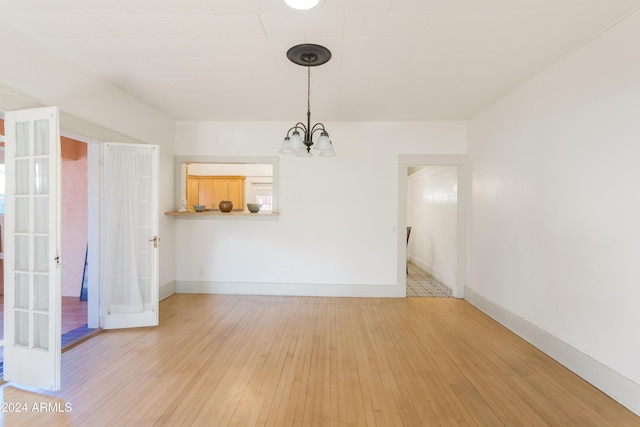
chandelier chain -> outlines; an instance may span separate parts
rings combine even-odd
[[[308,66],[307,68],[308,70],[308,107],[308,112],[310,112],[310,68],[312,67]]]

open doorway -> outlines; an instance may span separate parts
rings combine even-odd
[[[61,156],[62,160],[61,173],[61,255],[62,259],[61,271],[62,318],[61,327],[63,348],[83,338],[94,331],[87,326],[88,320],[88,262],[87,258],[89,238],[88,225],[88,144],[78,140],[61,136]]]
[[[429,166],[408,167],[407,198],[407,296],[420,297],[452,297],[456,282],[457,228],[457,193],[458,167],[454,165],[429,165]]]
[[[431,269],[431,275],[448,282],[453,297],[463,298],[467,274],[467,220],[469,185],[466,155],[399,155],[398,172],[398,227],[397,240],[397,278],[398,288],[397,297],[407,297],[407,275],[409,268],[408,261],[414,261],[424,269]],[[420,223],[417,229],[410,222],[423,220],[415,216],[423,216],[425,208],[433,210],[438,205],[438,212],[435,218],[440,217],[440,226],[447,224],[451,227],[448,231],[434,230],[435,224]],[[413,180],[422,182],[414,183],[410,197],[409,184],[409,176],[420,172]],[[417,199],[425,199],[429,202],[418,209],[415,205]],[[407,228],[411,226],[411,234],[407,237]],[[439,244],[438,250],[433,246]],[[433,216],[430,221],[435,221]]]

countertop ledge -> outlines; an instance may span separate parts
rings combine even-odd
[[[229,212],[227,213],[216,210],[209,210],[202,212],[187,212],[171,211],[163,213],[168,216],[189,217],[217,216],[224,217],[274,217],[279,216],[278,212],[253,213],[245,212]]]

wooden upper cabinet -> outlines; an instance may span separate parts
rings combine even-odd
[[[228,181],[228,197],[233,203],[234,210],[236,209],[240,210],[244,210],[244,177],[241,179],[233,179]]]
[[[216,208],[218,208],[219,203],[224,200],[230,200],[228,192],[229,182],[227,179],[214,179],[212,186],[213,202]],[[237,205],[235,201],[231,200],[233,203],[233,209],[237,208]]]
[[[187,178],[187,195],[188,205],[190,208],[195,204],[205,205],[207,209],[218,209],[218,206],[221,201],[228,200],[233,203],[233,210],[243,211],[244,207],[244,176],[205,176],[189,175]]]
[[[187,207],[191,209],[195,205],[199,205],[199,179],[189,176],[187,179],[187,190],[186,188]]]
[[[200,177],[199,182],[199,188],[198,192],[199,198],[199,204],[206,206],[206,209],[210,209],[217,208],[218,204],[215,202],[215,198],[214,193],[215,183],[213,179],[209,177]]]

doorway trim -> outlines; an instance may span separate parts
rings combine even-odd
[[[453,291],[453,296],[457,298],[464,298],[464,290],[467,285],[468,257],[468,223],[470,186],[468,164],[466,155],[423,155],[401,154],[398,159],[398,205],[397,209],[398,215],[397,222],[398,226],[397,239],[397,269],[398,297],[406,297],[406,262],[407,257],[406,238],[406,233],[402,232],[407,226],[407,200],[408,170],[410,166],[431,166],[442,165],[457,166],[457,212],[456,285]]]

